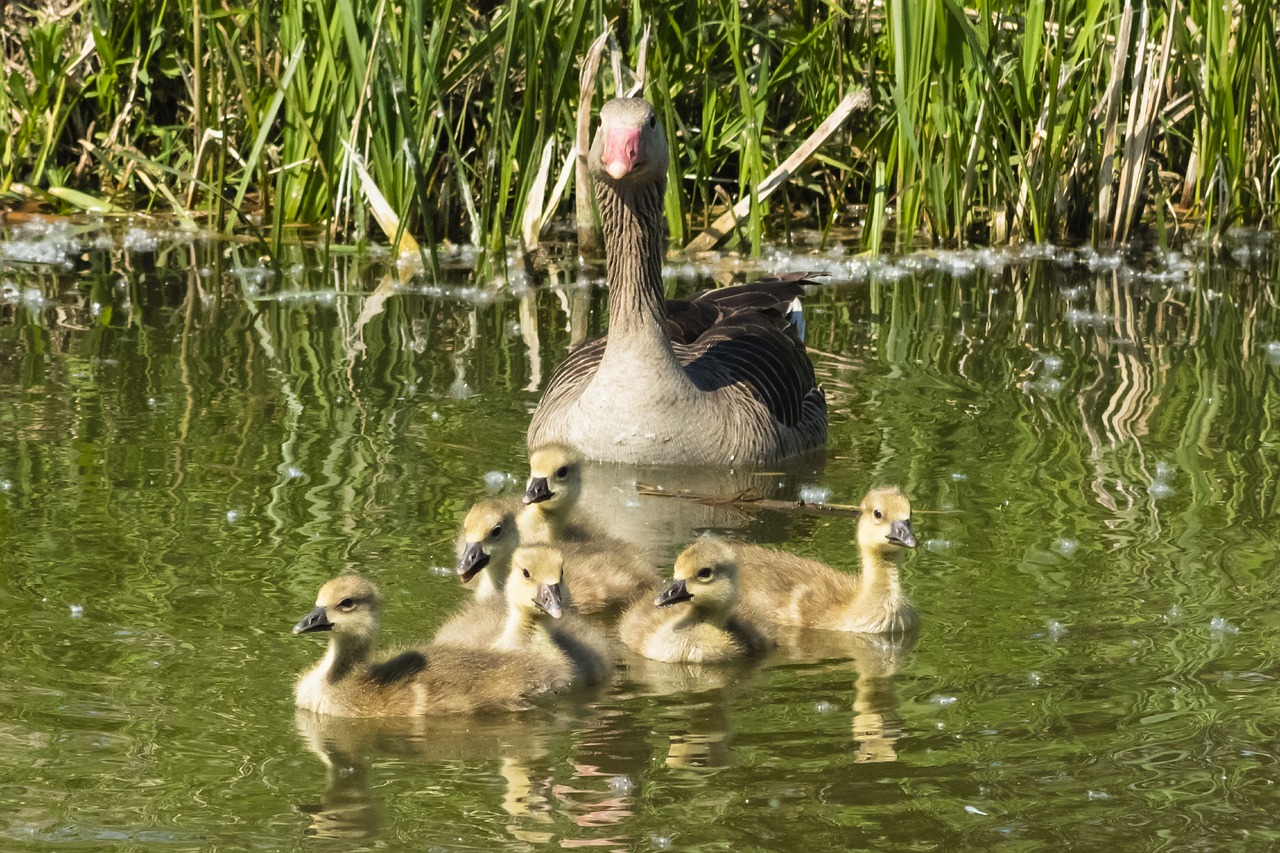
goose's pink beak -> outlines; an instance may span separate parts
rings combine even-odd
[[[606,136],[602,160],[608,174],[615,180],[619,180],[634,169],[638,162],[640,128],[609,128]]]

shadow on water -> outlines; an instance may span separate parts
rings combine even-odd
[[[569,263],[534,282],[517,272],[478,282],[466,251],[443,257],[449,279],[395,284],[386,257],[298,252],[272,271],[246,247],[122,226],[10,230],[0,242],[0,582],[0,787],[17,807],[0,817],[5,848],[300,847],[311,833],[370,847],[413,837],[459,848],[526,849],[530,844],[777,848],[800,836],[817,849],[926,845],[950,849],[1065,846],[1273,844],[1275,674],[1280,420],[1280,258],[1267,236],[1240,236],[1224,256],[1160,253],[1131,258],[1036,246],[1019,252],[926,253],[879,262],[841,252],[767,258],[768,270],[824,269],[831,277],[806,300],[808,341],[829,400],[831,431],[825,458],[765,472],[652,471],[591,465],[585,501],[613,532],[643,543],[664,567],[694,533],[711,528],[855,569],[850,518],[716,507],[637,495],[637,480],[674,489],[853,502],[874,483],[899,483],[912,498],[920,547],[903,565],[904,583],[923,619],[920,635],[902,641],[798,635],[760,665],[695,672],[626,658],[611,689],[575,708],[549,708],[512,720],[364,723],[302,719],[290,730],[292,679],[319,651],[287,634],[323,579],[356,570],[383,586],[389,643],[428,636],[465,597],[451,569],[453,533],[468,505],[489,493],[514,494],[523,478],[525,429],[541,385],[569,347],[605,329],[600,273]],[[670,293],[684,296],[723,274],[750,275],[764,266],[731,257],[671,267]]]

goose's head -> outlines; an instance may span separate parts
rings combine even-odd
[[[523,499],[524,504],[540,504],[544,512],[565,513],[575,505],[581,492],[582,456],[577,450],[561,445],[554,444],[540,448],[532,453],[530,459],[530,476]]]
[[[910,502],[897,487],[879,487],[868,492],[861,503],[857,532],[860,547],[886,551],[895,551],[902,548],[915,548],[917,543],[911,525],[911,509]]]
[[[697,611],[708,614],[726,614],[736,605],[738,598],[737,582],[738,568],[733,548],[723,540],[708,536],[687,547],[676,559],[672,583],[654,600],[657,607],[669,607],[687,602]]]
[[[562,576],[563,558],[560,549],[547,545],[535,545],[518,548],[513,555],[510,575],[505,588],[508,607],[540,617],[543,613],[552,618],[560,618],[563,614]]]
[[[457,544],[457,572],[463,583],[469,582],[475,575],[492,563],[499,567],[505,564],[516,547],[518,538],[514,515],[498,501],[484,500],[475,504],[468,512],[463,521]]]
[[[600,112],[600,123],[589,154],[588,165],[594,179],[608,182],[620,187],[650,182],[665,181],[669,155],[664,131],[652,105],[642,98],[616,98],[605,103]]]
[[[383,602],[378,587],[362,577],[347,575],[335,578],[325,583],[319,591],[314,609],[294,626],[293,633],[300,634],[332,631],[336,637],[371,641],[377,629],[377,619]]]

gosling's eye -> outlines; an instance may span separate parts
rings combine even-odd
[[[568,476],[569,470],[568,466],[562,466],[555,472],[555,476],[560,479],[562,479]]]
[[[527,579],[531,579],[531,575],[529,570],[526,568],[522,570],[522,574],[523,578]]]
[[[874,518],[878,519],[876,520],[882,519],[883,515],[881,509],[875,509],[873,512]]]
[[[712,577],[713,571],[710,567],[705,567],[698,570],[697,575],[698,579],[707,580]]]
[[[656,127],[656,114],[651,114],[648,123],[651,128]]]
[[[494,526],[489,533],[489,538],[497,538],[501,536],[502,532],[502,527],[500,524]]]
[[[339,602],[338,607],[341,610],[350,610],[354,607],[354,603],[353,599],[349,598],[345,598]]]

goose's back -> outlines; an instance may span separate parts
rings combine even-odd
[[[740,593],[744,603],[774,624],[804,627],[821,627],[828,622],[832,613],[851,603],[858,589],[858,577],[841,572],[824,563],[756,545],[734,544],[739,570]]]

